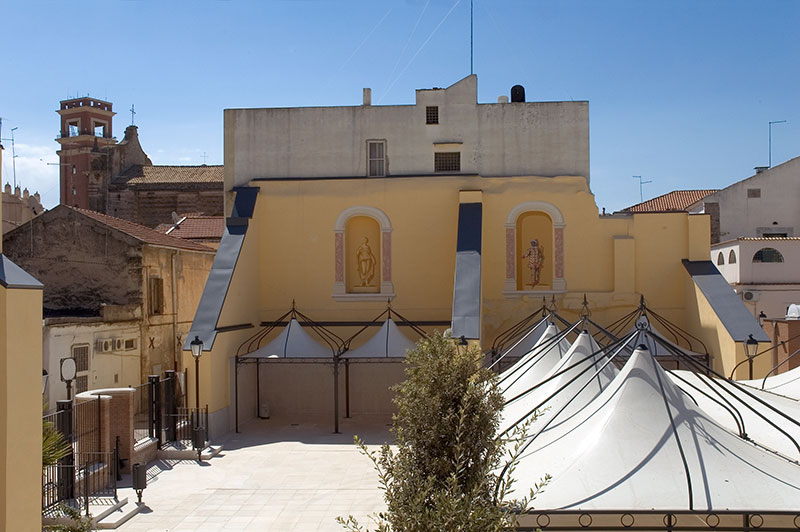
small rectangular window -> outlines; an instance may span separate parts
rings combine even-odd
[[[159,314],[163,314],[164,309],[163,304],[163,282],[162,278],[152,277],[149,280],[149,289],[148,293],[149,297],[149,309],[151,315]]]
[[[368,171],[367,175],[370,177],[382,177],[386,175],[386,142],[382,140],[380,141],[368,141],[367,146],[367,150],[368,162],[367,160]]]
[[[83,345],[73,345],[71,351],[72,349],[72,356],[75,360],[76,364],[76,372],[85,372],[89,370],[88,365],[89,347],[88,343]]]
[[[127,350],[132,350],[136,348],[136,341],[135,337],[130,339],[126,339],[124,343],[124,349]]]
[[[439,119],[438,106],[426,106],[426,124],[439,124]]]
[[[95,122],[94,125],[94,136],[99,137],[105,137],[105,124],[97,122]]]
[[[434,167],[435,172],[460,172],[460,152],[436,152],[435,155]]]
[[[748,189],[747,190],[747,198],[760,198],[761,196],[761,189],[759,188],[750,188]]]
[[[79,124],[77,121],[73,121],[68,123],[68,133],[69,137],[79,136],[80,133],[79,128]]]

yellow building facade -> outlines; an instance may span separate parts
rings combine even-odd
[[[200,375],[201,404],[207,403],[212,413],[212,434],[232,427],[234,357],[257,329],[284,314],[295,303],[301,311],[345,338],[387,307],[387,302],[409,320],[425,324],[427,330],[452,328],[452,332],[487,347],[504,330],[553,299],[563,316],[577,319],[586,295],[594,321],[606,325],[637,307],[643,295],[648,306],[706,343],[716,370],[726,371],[745,356],[742,341],[761,330],[738,300],[718,291],[722,277],[699,267],[709,262],[709,217],[684,213],[600,215],[590,188],[587,102],[531,103],[500,98],[498,103],[478,104],[476,76],[470,76],[446,89],[419,90],[415,105],[372,107],[366,88],[362,106],[347,107],[279,109],[234,109],[225,111],[225,162],[227,226],[189,337],[204,341]],[[330,367],[274,365],[262,373],[261,389],[284,415],[331,410]],[[376,409],[389,408],[386,384],[402,377],[397,368],[363,366],[351,386],[360,404],[369,404],[369,397],[380,397]],[[255,416],[254,378],[239,368],[240,418]],[[184,365],[193,373],[192,355],[184,351]]]
[[[42,387],[41,373],[42,343],[42,285],[3,255],[0,242],[0,530],[13,531],[32,531],[41,529],[41,443]],[[2,146],[0,146],[0,169],[2,166]]]

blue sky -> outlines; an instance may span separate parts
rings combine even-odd
[[[134,104],[142,145],[155,164],[199,164],[223,163],[223,108],[361,104],[361,88],[372,87],[374,104],[406,104],[414,102],[414,89],[449,85],[469,74],[469,0],[346,1],[342,0],[248,1],[25,1],[0,4],[3,51],[0,60],[0,113],[3,139],[15,130],[18,182],[41,193],[46,208],[58,203],[58,168],[44,163],[57,161],[58,101],[86,93],[113,102],[117,114],[113,131],[120,140]],[[474,66],[478,79],[480,102],[493,102],[517,83],[524,84],[528,101],[583,100],[590,101],[591,181],[598,205],[613,211],[640,201],[635,174],[653,182],[644,186],[645,199],[674,189],[722,187],[753,174],[753,166],[768,164],[768,121],[788,120],[773,127],[773,166],[800,154],[800,2],[793,0],[614,0],[474,0]],[[11,142],[4,140],[3,180],[12,180]]]

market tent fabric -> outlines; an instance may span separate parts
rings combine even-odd
[[[619,371],[608,359],[589,332],[583,331],[558,363],[541,379],[542,385],[522,396],[509,401],[503,409],[499,432],[504,433],[539,405],[540,415],[535,425],[540,426],[543,419],[557,415],[559,424],[574,415],[601,393],[615,378]]]
[[[323,345],[316,341],[305,331],[296,318],[292,318],[286,326],[275,339],[255,351],[241,356],[240,358],[254,358],[258,359],[269,358],[333,358],[335,353],[331,347]]]
[[[531,351],[540,339],[547,329],[549,324],[548,319],[544,318],[537,323],[532,327],[520,338],[512,345],[501,353],[501,357],[512,357],[510,358],[522,357]]]
[[[510,399],[541,381],[566,353],[571,345],[558,330],[557,326],[551,323],[532,350],[510,368],[499,375],[499,386],[506,400]]]
[[[710,378],[704,375],[682,370],[673,370],[668,373],[674,383],[693,399],[704,412],[722,426],[737,434],[742,430],[753,441],[794,460],[800,460],[800,424],[800,403],[791,399],[750,387],[738,387],[727,380]],[[767,406],[752,397],[765,401]],[[794,422],[787,419],[784,415],[790,417]],[[777,413],[773,408],[785,415]],[[786,432],[790,437],[781,432]]]
[[[346,351],[342,354],[342,358],[401,358],[406,356],[407,351],[415,349],[415,343],[406,337],[391,318],[387,318],[376,334],[359,347],[355,349]]]
[[[791,398],[795,400],[800,400],[800,367],[798,367],[783,373],[767,377],[766,382],[762,379],[756,380],[743,380],[737,382],[761,389],[763,384],[765,390]]]
[[[631,509],[713,511],[796,511],[800,504],[800,466],[735,436],[709,418],[673,383],[647,349],[638,347],[613,382],[572,420],[534,439],[521,457],[514,474],[519,490],[531,487],[548,473],[553,479],[535,499],[536,508],[586,511]]]

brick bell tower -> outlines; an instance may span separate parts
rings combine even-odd
[[[56,140],[60,145],[61,149],[57,151],[60,159],[60,204],[87,209],[102,210],[100,205],[94,204],[105,195],[101,190],[106,184],[108,169],[110,165],[108,147],[117,144],[112,134],[112,118],[115,114],[110,103],[89,96],[61,101],[58,112],[61,120],[60,134]]]

